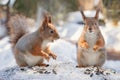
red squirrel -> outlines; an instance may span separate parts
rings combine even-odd
[[[93,66],[100,67],[104,64],[106,57],[105,42],[103,37],[100,31],[98,22],[98,18],[100,9],[97,9],[95,17],[86,17],[83,12],[81,9],[81,11],[82,17],[84,21],[85,24],[82,32],[77,44],[78,48],[77,46],[77,58],[78,66],[76,67],[84,67]]]
[[[46,64],[43,62],[45,58],[48,62],[51,56],[54,59],[56,59],[57,56],[52,52],[51,52],[50,48],[47,44],[50,42],[55,41],[53,40],[59,39],[59,35],[58,32],[53,24],[51,20],[51,16],[47,14],[44,14],[44,18],[41,25],[39,27],[35,32],[31,32],[31,34],[28,30],[28,27],[30,27],[28,21],[27,23],[27,19],[23,16],[18,15],[11,17],[9,22],[8,22],[10,30],[10,38],[12,45],[12,47],[14,55],[16,62],[18,65],[18,66],[22,67],[29,66],[48,66],[48,64]]]

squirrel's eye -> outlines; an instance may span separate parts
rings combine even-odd
[[[54,33],[54,31],[52,30],[50,30],[50,33]]]

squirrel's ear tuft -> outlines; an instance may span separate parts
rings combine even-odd
[[[83,20],[87,19],[86,18],[86,15],[85,17],[83,10],[80,8],[78,9],[80,10]]]
[[[48,23],[48,18],[46,14],[44,16],[43,23],[46,23],[44,24]]]
[[[50,14],[48,17],[48,22],[51,23],[52,23],[52,20]]]
[[[42,22],[47,23],[51,23],[52,21],[51,17],[47,12],[45,13],[44,14],[44,21]]]
[[[96,11],[95,18],[96,19],[98,20],[99,17],[99,13],[101,9],[99,7]]]
[[[48,19],[47,15],[44,15],[41,27],[41,31],[42,29],[43,31],[48,24]]]

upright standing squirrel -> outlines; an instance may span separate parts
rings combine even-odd
[[[92,66],[101,67],[104,63],[106,58],[106,54],[105,45],[104,47],[105,43],[104,39],[100,31],[98,22],[98,18],[100,9],[99,8],[96,12],[96,13],[95,17],[86,17],[81,9],[81,13],[85,24],[81,35],[78,41],[77,46],[78,46],[77,49],[78,47],[77,52],[77,56],[78,66],[76,67],[85,67]]]
[[[48,66],[47,64],[43,63],[43,62],[45,58],[48,62],[50,58],[50,56],[54,59],[56,59],[57,56],[52,52],[50,51],[50,47],[46,45],[48,44],[46,43],[53,42],[51,41],[55,40],[59,38],[58,32],[55,27],[52,23],[51,20],[51,16],[50,16],[46,14],[45,13],[42,23],[36,31],[31,33],[29,32],[28,31],[28,27],[29,27],[26,18],[22,16],[18,15],[11,17],[9,22],[8,22],[10,30],[10,38],[12,45],[13,52],[16,60],[16,62],[20,67],[31,66]]]

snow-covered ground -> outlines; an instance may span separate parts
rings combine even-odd
[[[80,16],[80,14],[79,12],[75,13],[74,12],[70,14],[71,18],[71,21],[69,16],[69,20],[61,27],[59,27],[57,28],[62,39],[57,40],[53,43],[51,43],[51,49],[57,56],[57,60],[55,60],[51,59],[50,62],[45,61],[45,62],[50,64],[50,66],[48,67],[29,67],[19,68],[15,62],[14,56],[12,55],[11,46],[9,42],[9,38],[7,37],[6,37],[1,40],[0,41],[0,80],[120,80],[120,61],[107,60],[101,69],[98,70],[96,67],[78,68],[74,67],[77,65],[76,56],[76,46],[75,44],[68,41],[68,39],[74,42],[76,42],[78,39],[81,33],[83,27],[84,26],[76,23],[82,20],[81,19],[81,18],[74,16]],[[106,42],[106,48],[110,49],[113,48],[116,50],[120,50],[120,27],[116,29],[117,28],[104,27],[100,27],[101,30]],[[87,11],[86,14],[88,15]],[[91,15],[90,12],[89,14]],[[73,22],[72,20],[73,18]]]
[[[1,50],[0,48],[0,80],[120,80],[120,61],[106,61],[106,62],[100,72],[96,69],[98,68],[87,67],[89,68],[76,68],[75,66],[77,65],[76,60],[76,46],[73,44],[61,39],[59,40],[58,40],[52,44],[51,45],[51,50],[58,56],[56,60],[51,59],[49,63],[50,65],[50,66],[46,68],[47,67],[34,67],[30,68],[26,67],[24,68],[20,68],[17,66],[13,57],[10,45],[8,42],[8,38],[7,37],[0,41],[1,44],[0,45]]]

